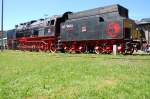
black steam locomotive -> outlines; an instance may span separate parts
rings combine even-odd
[[[85,11],[77,12],[78,13],[67,12],[65,13],[61,16],[54,16],[49,18],[37,20],[33,20],[29,22],[23,23],[19,24],[21,25],[16,25],[15,32],[12,32],[8,33],[8,47],[11,48],[15,45],[18,50],[40,51],[48,51],[53,52],[60,51],[72,53],[78,52],[82,53],[87,52],[94,52],[98,54],[105,53],[112,53],[113,49],[113,45],[117,45],[117,52],[120,53],[127,54],[132,54],[134,50],[133,44],[140,44],[143,37],[141,33],[137,31],[135,22],[128,17],[128,9],[125,8],[119,5],[112,5],[110,6],[102,7]],[[16,35],[14,36],[9,36],[11,35]]]

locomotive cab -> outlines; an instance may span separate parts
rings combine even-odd
[[[124,31],[124,40],[126,41],[126,45],[129,44],[130,44],[130,47],[131,45],[134,49],[139,50],[141,49],[142,45],[142,43],[144,43],[145,36],[143,35],[142,31],[140,31],[136,24],[133,20],[127,19],[125,19],[123,24],[124,28],[123,27]]]
[[[59,16],[55,16],[51,18],[49,18],[51,19],[46,22],[48,30],[47,29],[48,33],[48,36],[53,36],[58,37],[60,34],[60,29],[61,17]]]
[[[132,39],[132,35],[134,28],[134,22],[132,21],[133,20],[125,19],[123,24],[124,28],[123,27],[124,31],[124,40],[127,40],[128,41]]]

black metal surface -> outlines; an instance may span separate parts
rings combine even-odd
[[[69,20],[66,22],[62,24],[61,25],[61,32],[60,37],[61,35],[61,41],[73,41],[90,40],[94,40],[111,39],[122,39],[123,37],[123,21],[122,19],[118,20],[111,20],[107,19],[106,21],[104,18],[104,22],[100,22],[100,18],[102,17],[97,16],[94,16],[90,17],[82,18],[74,20]],[[116,31],[119,32],[116,35],[116,37],[113,33],[115,32],[114,27],[116,27],[116,26],[120,29]],[[113,26],[109,26],[109,24],[113,24],[113,25],[117,24],[119,25]]]
[[[120,16],[127,18],[128,18],[128,9],[125,8],[117,4],[115,5],[114,5],[103,7],[93,9],[79,12],[70,14],[69,17],[69,19],[77,19],[83,17],[93,16],[98,15],[109,13],[117,12]]]
[[[110,6],[102,7],[99,8],[88,10],[80,12],[69,14],[69,18],[66,22],[61,24],[61,32],[60,37],[61,35],[61,41],[73,41],[90,40],[94,40],[111,39],[123,39],[123,21],[124,19],[128,19],[128,9],[125,8],[119,5],[114,5]]]

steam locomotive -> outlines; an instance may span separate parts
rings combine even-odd
[[[12,32],[8,33],[8,47],[12,49],[12,46],[16,46],[14,47],[19,50],[38,51],[47,51],[55,53],[53,52],[59,51],[73,53],[77,53],[94,52],[98,54],[105,53],[112,53],[113,49],[113,45],[117,45],[117,51],[118,53],[127,54],[132,54],[134,50],[134,44],[139,44],[141,43],[141,39],[145,37],[141,34],[142,33],[137,31],[135,22],[128,17],[128,9],[125,8],[117,4],[115,5],[107,6],[89,10],[78,12],[77,13],[67,12],[60,16],[55,16],[43,19],[35,20],[17,25],[15,27],[14,32]],[[10,36],[10,35],[14,35],[15,36]]]

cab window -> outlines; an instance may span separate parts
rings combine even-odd
[[[55,21],[56,20],[51,20],[50,25],[54,25]]]
[[[99,22],[104,22],[104,18],[103,17],[99,17]]]
[[[131,32],[131,28],[125,28],[125,38],[130,38]]]

